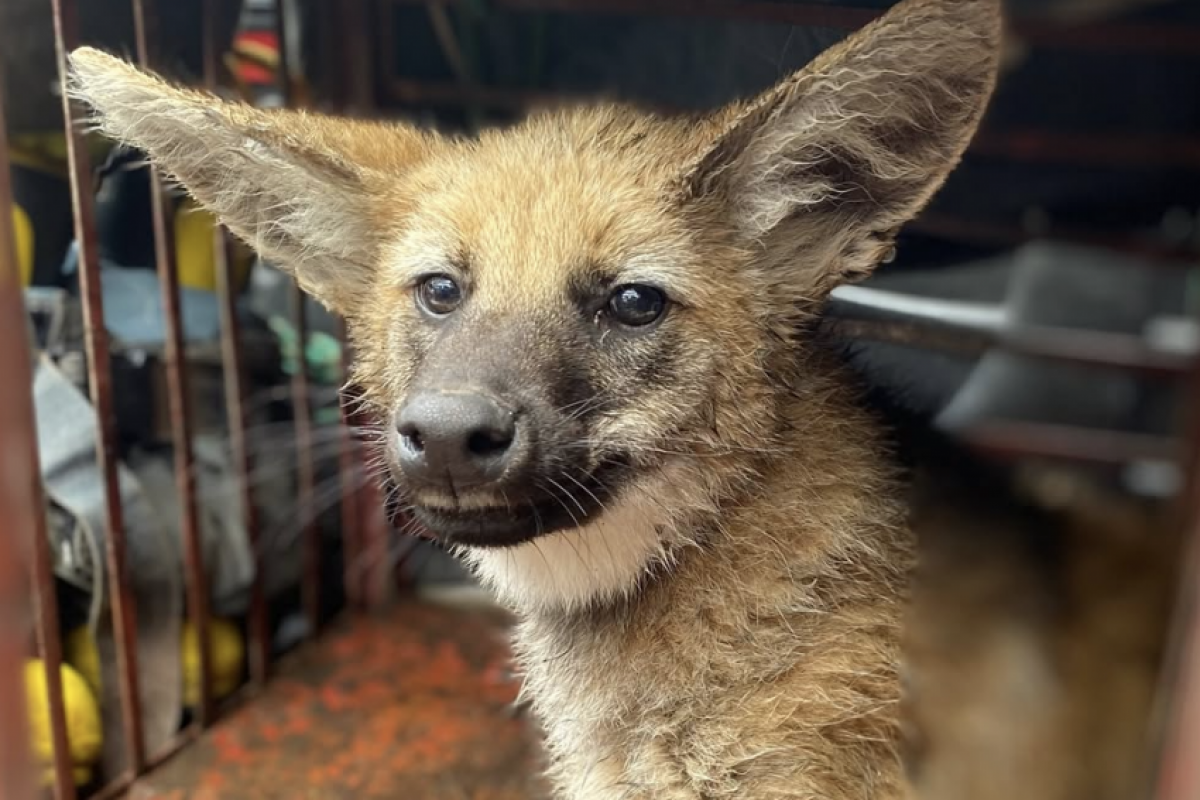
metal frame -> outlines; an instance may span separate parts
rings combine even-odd
[[[55,798],[73,800],[77,793],[72,778],[60,671],[62,663],[52,566],[33,430],[30,353],[11,228],[7,149],[0,101],[0,356],[5,372],[0,423],[6,458],[0,460],[0,513],[13,535],[0,536],[0,799],[24,800],[33,795],[22,685],[29,613],[35,610],[37,651],[45,663],[54,753]],[[200,635],[201,691],[195,722],[159,753],[146,753],[135,642],[136,612],[127,580],[125,529],[117,481],[115,420],[109,344],[101,293],[91,166],[83,140],[82,114],[64,94],[63,109],[80,278],[91,401],[100,424],[96,452],[105,483],[107,552],[105,564],[117,650],[123,736],[128,759],[126,769],[95,795],[100,798],[121,796],[138,778],[185,747],[217,719],[219,712],[213,697],[210,642]],[[166,324],[165,360],[176,474],[180,496],[188,613],[198,632],[208,628],[210,602],[199,531],[185,349],[182,333],[178,278],[162,180],[152,176],[152,228]],[[247,441],[246,391],[226,234],[218,231],[216,267],[221,314],[221,347],[233,459],[256,567],[248,617],[251,689],[261,688],[269,676],[271,657],[260,527],[253,506],[252,460]],[[315,479],[308,377],[302,353],[292,386],[298,448],[298,497],[306,558],[301,588],[312,637],[319,633],[318,531],[311,522]],[[77,0],[46,0],[52,4],[59,74],[66,74],[66,55],[80,43]],[[137,60],[145,66],[154,67],[154,0],[130,0],[134,19]],[[205,0],[205,86],[217,88],[220,61],[211,14],[220,0]],[[356,497],[343,504],[347,545],[358,548],[360,503]],[[359,449],[348,447],[340,462],[345,485],[354,486],[362,469]],[[347,590],[357,608],[365,608],[380,595],[364,582]],[[302,344],[307,330],[299,288],[293,290],[294,319]],[[281,43],[285,41],[286,3],[275,0]],[[285,54],[280,69],[285,100],[292,100]],[[347,551],[347,563],[358,563],[362,553]]]
[[[50,568],[37,447],[33,432],[32,376],[28,330],[22,296],[11,212],[12,196],[7,159],[8,145],[4,117],[4,82],[0,80],[0,203],[0,358],[12,379],[0,385],[0,435],[8,451],[0,463],[0,517],[6,520],[7,530],[0,537],[0,777],[0,799],[23,800],[31,795],[32,781],[23,686],[31,581],[22,566],[32,560],[35,602],[38,606],[37,625],[38,650],[46,663],[51,735],[55,751],[54,770],[57,783],[70,779],[61,679],[58,666],[62,658],[53,626],[55,616],[53,588],[48,577]],[[70,798],[72,794],[60,792],[58,798]]]

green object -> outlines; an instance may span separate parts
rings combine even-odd
[[[335,385],[340,381],[341,371],[342,350],[340,342],[335,338],[323,332],[310,332],[305,347],[305,359],[309,376],[312,381],[324,385]],[[271,316],[268,321],[269,326],[279,341],[282,360],[281,367],[286,375],[295,375],[297,370],[298,340],[295,328],[286,318],[279,316]]]

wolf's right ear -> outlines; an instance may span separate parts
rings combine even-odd
[[[71,55],[68,92],[91,107],[95,124],[103,133],[141,150],[263,256],[295,276],[301,287],[332,309],[344,314],[353,311],[370,289],[370,279],[379,257],[379,199],[373,191],[428,156],[441,143],[437,136],[399,125],[351,121],[292,111],[267,111],[225,102],[210,94],[177,88],[117,58],[90,48],[80,48]]]
[[[839,283],[866,275],[888,251],[896,231],[923,208],[961,158],[983,115],[996,81],[1002,37],[1001,0],[906,0],[752,101],[727,108],[710,122],[716,133],[710,147],[683,173],[683,200],[716,201],[746,240],[762,248],[777,267],[769,273],[789,300],[821,297]]]

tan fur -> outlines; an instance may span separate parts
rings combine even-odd
[[[542,114],[512,128],[458,143],[395,126],[253,111],[173,88],[93,50],[75,53],[73,91],[95,107],[100,128],[145,149],[241,235],[293,271],[304,286],[348,317],[358,359],[356,374],[374,408],[389,417],[437,355],[470,377],[481,365],[531,379],[583,359],[603,407],[584,433],[573,415],[562,416],[574,456],[560,467],[564,503],[587,501],[569,483],[621,452],[632,476],[594,521],[507,549],[470,549],[462,554],[521,616],[516,638],[529,697],[546,729],[554,783],[567,800],[896,799],[909,794],[901,758],[901,644],[912,652],[913,785],[926,798],[1080,798],[1094,776],[1054,756],[1096,722],[1071,697],[1120,692],[1133,719],[1145,711],[1145,660],[1158,638],[1136,644],[1129,669],[1091,670],[1096,635],[1109,629],[1087,614],[1059,614],[1039,605],[1045,584],[1021,549],[998,545],[1023,522],[979,519],[974,509],[905,504],[901,480],[887,464],[882,430],[860,405],[837,363],[809,340],[810,323],[832,286],[867,274],[890,247],[897,228],[921,209],[959,160],[991,93],[999,49],[999,3],[988,0],[909,0],[757,99],[694,120],[666,120],[614,106]],[[615,349],[607,331],[585,338],[566,298],[569,286],[603,280],[664,286],[674,304],[658,330]],[[423,321],[412,299],[415,283],[431,272],[449,274],[469,290],[471,337],[453,341]],[[487,507],[511,500],[488,488],[464,495],[412,488],[406,501],[428,507]],[[902,629],[914,551],[907,514],[926,533],[908,632]],[[1096,737],[1098,759],[1131,746],[1129,736]],[[673,343],[661,364],[642,357],[661,338]],[[963,546],[968,529],[989,547]]]
[[[548,728],[554,776],[565,798],[781,798],[785,797],[880,798],[903,796],[897,751],[899,618],[909,550],[893,485],[875,469],[874,443],[869,438],[835,448],[805,447],[758,484],[771,502],[749,502],[724,507],[709,543],[682,551],[669,568],[669,579],[649,580],[638,597],[583,614],[545,613],[525,619],[516,638],[527,672],[527,691]],[[819,430],[832,422],[798,404],[797,432],[821,440]],[[834,386],[818,381],[808,399],[824,410]],[[831,411],[848,425],[863,422],[849,406]]]
[[[1075,488],[1066,503],[1032,493],[1039,507],[1056,506],[1063,515],[1056,526],[1037,525],[993,504],[970,504],[935,491],[916,506],[914,519],[921,545],[913,601],[906,626],[905,645],[910,681],[907,702],[917,793],[923,800],[1002,800],[1016,796],[1033,800],[1128,800],[1143,796],[1149,780],[1155,689],[1167,639],[1169,611],[1175,591],[1180,543],[1166,514],[1098,494],[1084,482],[1067,479]],[[1031,548],[1052,552],[1050,558],[1032,556]]]

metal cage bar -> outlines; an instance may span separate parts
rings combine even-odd
[[[343,559],[343,583],[347,603],[351,609],[362,610],[366,607],[366,594],[363,588],[361,568],[363,555],[363,545],[360,533],[361,513],[358,502],[361,496],[362,454],[357,442],[355,413],[348,389],[344,388],[339,394],[340,419],[343,427],[339,460],[341,487],[341,516]],[[342,347],[342,361],[341,365],[344,382],[348,376],[348,339],[345,323],[339,325],[339,337]]]
[[[506,11],[643,16],[706,17],[836,29],[856,29],[882,15],[882,10],[853,7],[831,3],[783,2],[776,0],[747,0],[740,2],[725,0],[659,0],[651,4],[637,0],[494,0],[494,6]],[[1152,53],[1194,58],[1200,55],[1200,32],[1186,26],[1173,26],[1157,23],[1124,22],[1071,24],[1018,20],[1012,23],[1013,32],[1030,44],[1053,48],[1129,53]],[[430,5],[434,0],[384,0],[394,5]],[[472,0],[435,0],[440,3],[467,5]]]
[[[57,639],[58,619],[51,561],[46,534],[45,502],[41,489],[32,397],[32,370],[12,219],[12,200],[4,107],[4,83],[0,78],[0,352],[10,371],[0,390],[0,441],[4,441],[5,457],[0,459],[0,515],[7,529],[0,536],[0,799],[21,800],[32,795],[25,697],[24,665],[29,603],[28,579],[21,565],[31,560],[37,641],[44,665],[53,758],[54,793],[57,800],[74,800],[61,672],[61,646]],[[25,542],[31,558],[22,552]]]
[[[188,393],[186,351],[182,327],[178,274],[173,236],[168,225],[167,197],[161,176],[156,168],[150,166],[152,224],[156,266],[160,284],[165,325],[164,351],[171,424],[175,475],[180,502],[186,590],[189,615],[196,632],[199,668],[199,702],[195,712],[201,727],[212,722],[214,711],[211,646],[209,632],[209,586],[203,560],[203,545],[199,522],[191,428],[190,398]],[[152,67],[148,28],[154,23],[147,11],[145,0],[132,0],[138,61],[145,67]]]
[[[136,775],[144,769],[146,757],[135,637],[136,610],[129,581],[124,579],[127,567],[124,519],[116,467],[116,417],[113,405],[108,333],[105,326],[90,162],[80,124],[81,119],[67,93],[63,92],[63,121],[66,140],[81,295],[83,299],[83,316],[90,396],[98,421],[97,457],[103,479],[106,504],[106,568],[117,654],[122,717],[129,772]],[[59,74],[62,79],[67,75],[67,53],[79,45],[77,0],[52,0]]]
[[[1200,740],[1200,405],[1190,408],[1191,427],[1190,460],[1191,474],[1180,503],[1185,539],[1174,612],[1172,649],[1168,652],[1159,697],[1167,702],[1163,714],[1158,766],[1153,794],[1154,800],[1192,800],[1200,795],[1200,761],[1194,752]],[[1195,360],[1191,381],[1192,396],[1200,394],[1200,356]]]
[[[1188,549],[1180,598],[1176,610],[1176,650],[1169,674],[1169,702],[1164,739],[1161,750],[1154,800],[1193,800],[1200,795],[1200,764],[1194,748],[1200,739],[1200,598],[1198,594],[1200,579],[1200,472],[1193,481],[1188,506]]]
[[[351,609],[362,611],[370,607],[373,595],[370,589],[370,578],[367,527],[369,519],[364,498],[368,495],[370,479],[365,468],[365,452],[358,439],[357,431],[362,421],[359,414],[360,400],[349,385],[350,373],[351,345],[346,321],[341,320],[338,332],[342,350],[341,367],[343,386],[339,393],[340,416],[343,429],[340,457],[342,546],[343,550],[343,581],[347,604]],[[363,30],[369,17],[361,0],[322,0],[323,52],[327,70],[333,75],[338,112],[365,117],[373,112],[372,47],[367,38],[346,49],[347,30]]]
[[[297,512],[300,528],[300,539],[302,551],[302,603],[309,626],[310,635],[315,635],[320,627],[321,576],[320,571],[320,535],[315,519],[315,480],[312,412],[305,344],[308,330],[306,306],[306,295],[294,282],[290,288],[290,305],[296,332],[297,348],[295,371],[292,377],[291,387],[294,421],[297,477]]]
[[[315,518],[315,467],[313,449],[313,420],[306,353],[308,330],[306,296],[297,283],[293,280],[290,297],[292,317],[296,335],[297,351],[291,385],[296,444],[297,476],[297,510],[301,528],[300,537],[303,556],[302,579],[302,602],[309,625],[309,632],[313,637],[319,632],[322,589],[320,567],[320,534]],[[288,47],[288,38],[290,30],[289,9],[287,0],[274,0],[275,21],[278,52],[278,81],[284,107],[293,106],[292,75]]]
[[[252,485],[253,462],[247,440],[246,379],[240,348],[240,323],[237,316],[235,279],[230,252],[230,238],[223,227],[214,230],[214,251],[217,261],[215,268],[221,317],[221,342],[227,423],[229,431],[231,456],[236,474],[243,519],[254,562],[254,575],[251,587],[248,615],[248,643],[250,680],[261,689],[268,677],[270,666],[270,623],[265,592],[265,568],[261,530]],[[204,85],[210,91],[216,92],[219,82],[220,56],[215,25],[215,11],[220,0],[203,0],[204,25],[203,35]]]

